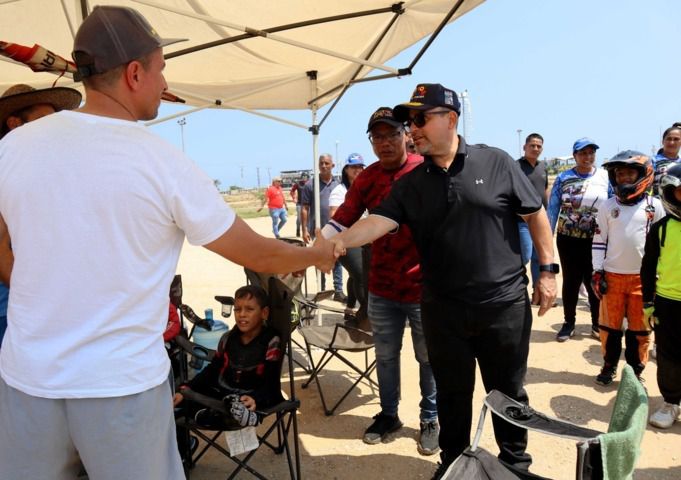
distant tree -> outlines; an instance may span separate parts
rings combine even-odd
[[[218,191],[221,191],[220,187],[221,185],[221,181],[218,179],[214,179],[213,182],[215,186]]]

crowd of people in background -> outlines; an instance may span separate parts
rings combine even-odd
[[[311,248],[301,248],[255,234],[218,195],[211,181],[192,161],[135,122],[155,118],[165,89],[163,47],[179,40],[161,38],[135,9],[98,5],[75,35],[73,55],[87,95],[84,105],[75,89],[14,87],[0,97],[0,336],[9,325],[0,349],[0,478],[75,477],[80,456],[92,478],[184,478],[173,421],[172,403],[192,408],[167,382],[169,363],[161,338],[168,319],[168,289],[184,239],[256,271],[287,273],[314,266],[323,272],[333,271],[333,300],[346,304],[350,318],[365,317],[374,336],[381,410],[361,435],[365,444],[377,444],[404,425],[399,417],[401,347],[406,325],[410,327],[421,393],[417,451],[423,455],[441,454],[433,479],[441,478],[451,463],[469,446],[476,367],[480,368],[485,390],[497,389],[521,403],[530,403],[524,385],[533,319],[532,304],[540,317],[556,304],[556,275],[562,272],[563,323],[555,337],[561,344],[575,335],[579,286],[587,288],[592,338],[599,339],[604,363],[594,382],[607,388],[615,380],[624,338],[624,358],[642,382],[654,329],[658,385],[664,401],[648,419],[655,428],[670,428],[679,417],[681,396],[681,123],[664,130],[661,150],[653,157],[627,149],[597,167],[597,142],[585,136],[572,144],[575,166],[558,174],[551,188],[545,164],[539,160],[545,140],[538,132],[528,136],[520,160],[495,147],[468,144],[457,132],[461,109],[456,92],[440,84],[418,84],[408,102],[375,110],[366,129],[376,163],[352,153],[345,163],[340,181],[333,176],[334,159],[326,153],[319,158],[319,176],[299,179],[290,194],[297,207],[296,231]],[[185,386],[230,399],[234,420],[241,426],[258,424],[255,404],[267,405],[280,398],[277,380],[270,382],[282,355],[277,335],[264,324],[269,312],[265,291],[247,286],[236,293],[237,330],[223,338],[217,356],[206,372]],[[528,472],[527,430],[505,422],[493,422],[500,461],[514,472]],[[260,208],[268,207],[274,236],[280,239],[289,206],[279,178],[275,176]],[[228,360],[248,353],[250,377]],[[47,176],[54,180],[39,191],[26,188]],[[348,298],[343,291],[342,264],[349,271]],[[318,200],[321,216],[319,226],[313,213]],[[554,260],[554,235],[561,266]]]

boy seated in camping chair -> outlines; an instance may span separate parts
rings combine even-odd
[[[174,405],[182,407],[188,417],[194,417],[197,427],[215,430],[233,430],[259,424],[262,419],[255,410],[274,406],[283,400],[280,383],[280,367],[283,356],[281,341],[275,329],[266,324],[269,314],[269,298],[264,289],[258,286],[248,285],[238,289],[234,296],[235,327],[223,335],[219,342],[217,350],[211,362],[188,383],[180,386],[174,398]],[[217,410],[185,398],[189,391],[204,395],[223,402],[225,409]],[[177,438],[186,438],[183,434]],[[180,452],[184,450],[180,444]]]

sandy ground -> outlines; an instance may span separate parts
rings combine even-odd
[[[405,426],[380,445],[365,445],[361,439],[363,432],[380,409],[377,392],[363,384],[353,391],[332,417],[325,416],[314,384],[304,391],[300,386],[306,378],[302,369],[295,370],[296,394],[300,400],[299,423],[303,477],[318,479],[430,479],[439,456],[423,457],[415,450],[418,431],[418,372],[407,330],[403,349],[401,418]],[[541,318],[535,315],[526,383],[531,405],[538,411],[602,431],[606,431],[618,383],[605,387],[597,386],[593,381],[601,368],[600,344],[589,336],[588,310],[583,302],[578,309],[577,333],[569,342],[557,344],[555,334],[562,322],[562,310],[559,305]],[[185,244],[177,271],[183,275],[184,301],[198,312],[211,307],[218,314],[220,305],[213,299],[213,295],[232,295],[234,290],[245,283],[243,269],[203,249]],[[670,430],[661,431],[648,426],[634,479],[681,479],[681,423],[676,423]],[[576,451],[574,441],[530,433],[528,450],[534,457],[533,472],[555,479],[574,479]],[[191,478],[198,480],[226,477],[233,468],[231,461],[210,453],[191,471]],[[331,398],[336,398],[354,378],[341,363],[332,363],[322,380]],[[288,478],[286,459],[263,449],[254,465],[276,479]],[[656,365],[653,359],[644,373],[652,412],[663,402],[656,383]],[[271,236],[270,220],[266,217],[247,221],[257,232]],[[489,419],[485,425],[482,446],[497,454]],[[481,406],[484,391],[479,376],[473,407],[475,423]],[[295,218],[291,217],[283,232],[285,236],[295,234]],[[310,292],[316,288],[312,270],[308,270]],[[253,478],[250,474],[244,473],[237,478]],[[360,363],[363,357],[354,357]]]

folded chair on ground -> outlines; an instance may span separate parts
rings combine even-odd
[[[301,475],[297,420],[296,416],[300,403],[295,394],[292,357],[288,355],[288,371],[289,397],[270,408],[256,411],[264,420],[257,433],[258,447],[250,452],[240,455],[233,455],[221,443],[220,438],[224,431],[235,429],[229,408],[224,402],[186,389],[181,390],[186,399],[213,410],[216,414],[212,419],[224,417],[224,424],[200,425],[195,419],[184,416],[176,419],[178,425],[182,426],[205,442],[203,447],[193,453],[191,443],[187,443],[183,456],[188,459],[188,467],[192,468],[210,448],[214,448],[236,464],[236,468],[229,474],[228,479],[236,478],[244,469],[260,480],[268,478],[249,464],[255,455],[265,446],[278,454],[285,453],[288,465],[289,475],[292,480],[299,480]],[[291,350],[291,333],[292,325],[291,318],[292,292],[281,282],[272,277],[266,285],[270,301],[269,325],[278,331],[285,354]],[[191,355],[195,354],[194,344],[183,343],[185,350]],[[229,301],[232,297],[215,297],[221,302]]]
[[[539,413],[528,406],[520,403],[495,390],[491,391],[484,400],[476,434],[472,445],[453,462],[441,478],[447,480],[477,480],[492,479],[496,480],[539,479],[547,478],[511,469],[506,466],[490,453],[478,446],[488,408],[495,415],[508,422],[526,429],[560,437],[577,440],[576,480],[624,480],[631,479],[640,451],[640,445],[645,431],[648,413],[648,398],[645,390],[628,364],[623,370],[621,381],[606,434]]]

